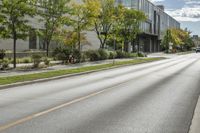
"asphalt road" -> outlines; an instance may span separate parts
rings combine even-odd
[[[103,71],[75,77],[62,79],[46,82],[16,87],[4,90],[0,90],[0,132],[5,133],[188,133],[195,107],[200,93],[200,54],[191,54],[189,55],[183,55],[160,61],[144,64]]]

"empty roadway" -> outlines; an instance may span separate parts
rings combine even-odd
[[[40,83],[0,90],[0,132],[5,133],[188,133],[194,111],[200,92],[200,54],[190,54],[188,55],[183,55],[160,61],[132,66],[128,66],[89,74]]]

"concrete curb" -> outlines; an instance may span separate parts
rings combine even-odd
[[[32,84],[36,83],[40,83],[54,80],[66,78],[71,77],[83,75],[97,72],[102,71],[113,69],[119,68],[122,67],[137,65],[141,64],[154,62],[159,61],[161,60],[157,60],[155,61],[151,61],[143,62],[135,64],[131,64],[123,65],[115,66],[107,68],[106,68],[95,70],[83,72],[80,73],[70,74],[59,76],[48,78],[41,79],[29,81],[20,82],[6,85],[0,85],[0,90],[6,89],[14,87],[18,87],[20,86]]]
[[[190,129],[189,133],[200,133],[200,96],[198,100],[198,101],[194,114]]]

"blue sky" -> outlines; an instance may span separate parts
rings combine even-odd
[[[200,0],[149,0],[156,4],[161,4],[165,6],[165,10],[168,14],[172,16],[181,23],[181,27],[183,28],[187,27],[191,32],[192,30],[192,34],[198,34],[200,37]]]

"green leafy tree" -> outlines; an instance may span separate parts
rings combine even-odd
[[[81,51],[81,32],[85,30],[89,30],[90,28],[94,26],[95,20],[96,18],[99,14],[100,5],[98,0],[83,0],[83,3],[72,3],[72,9],[73,7],[71,14],[72,16],[71,23],[74,30],[77,34],[77,43],[79,51]]]
[[[16,43],[18,39],[22,39],[25,40],[29,33],[30,28],[31,28],[28,23],[29,22],[28,17],[28,16],[32,16],[31,17],[35,14],[35,6],[33,6],[33,5],[35,1],[33,0],[32,1],[28,0],[2,0],[0,6],[0,34],[2,38],[13,39],[13,51],[14,59],[13,64],[15,69],[16,67]]]
[[[110,40],[111,38],[114,42],[114,49],[119,49],[120,47],[123,51],[123,44],[122,46],[123,40],[123,38],[120,33],[121,31],[122,21],[124,18],[124,13],[126,9],[125,8],[123,5],[119,4],[118,6],[115,6],[114,13],[114,21],[112,25],[112,30],[110,36]]]
[[[165,35],[162,41],[162,45],[164,50],[169,50],[169,44],[170,42],[173,43],[173,51],[177,51],[178,49],[181,50],[189,50],[194,46],[194,42],[192,40],[190,36],[191,32],[190,32],[186,30],[172,28],[167,30]]]
[[[48,57],[49,54],[49,47],[51,42],[56,34],[56,30],[63,26],[63,23],[68,24],[70,19],[66,14],[69,14],[70,10],[69,4],[70,0],[38,0],[39,5],[40,5],[42,10],[39,10],[39,15],[43,18],[39,20],[44,23],[44,29],[39,31],[39,34],[43,37],[44,41],[44,46],[46,46],[46,51]]]
[[[111,31],[112,25],[114,21],[114,17],[115,1],[113,0],[100,0],[100,10],[99,14],[96,19],[95,22],[95,30],[98,38],[100,42],[100,48],[102,48],[103,49],[109,38],[109,35]]]
[[[118,35],[118,37],[121,41],[123,45],[124,50],[128,52],[128,45],[129,43],[134,41],[139,33],[140,33],[140,28],[139,28],[140,23],[146,20],[146,17],[144,13],[143,12],[132,9],[128,9],[124,7],[121,5],[119,5],[116,9],[115,13],[116,17],[116,24],[114,26],[114,33],[115,31]]]
[[[62,45],[64,45],[72,48],[73,50],[75,46],[75,43],[76,45],[78,39],[77,38],[77,34],[76,32],[65,29],[61,29],[55,33],[58,35],[56,35],[55,40],[61,44]],[[80,38],[82,43],[88,42],[87,41],[87,39],[84,33],[82,33]]]
[[[164,50],[168,50],[169,48],[169,43],[173,41],[172,40],[171,30],[168,29],[165,34],[163,40],[162,38],[162,42],[161,43]]]
[[[183,39],[184,44],[183,47],[185,50],[191,50],[194,46],[195,48],[195,43],[192,38],[191,35],[192,32],[190,31],[186,28],[183,32],[185,33],[185,37]]]

